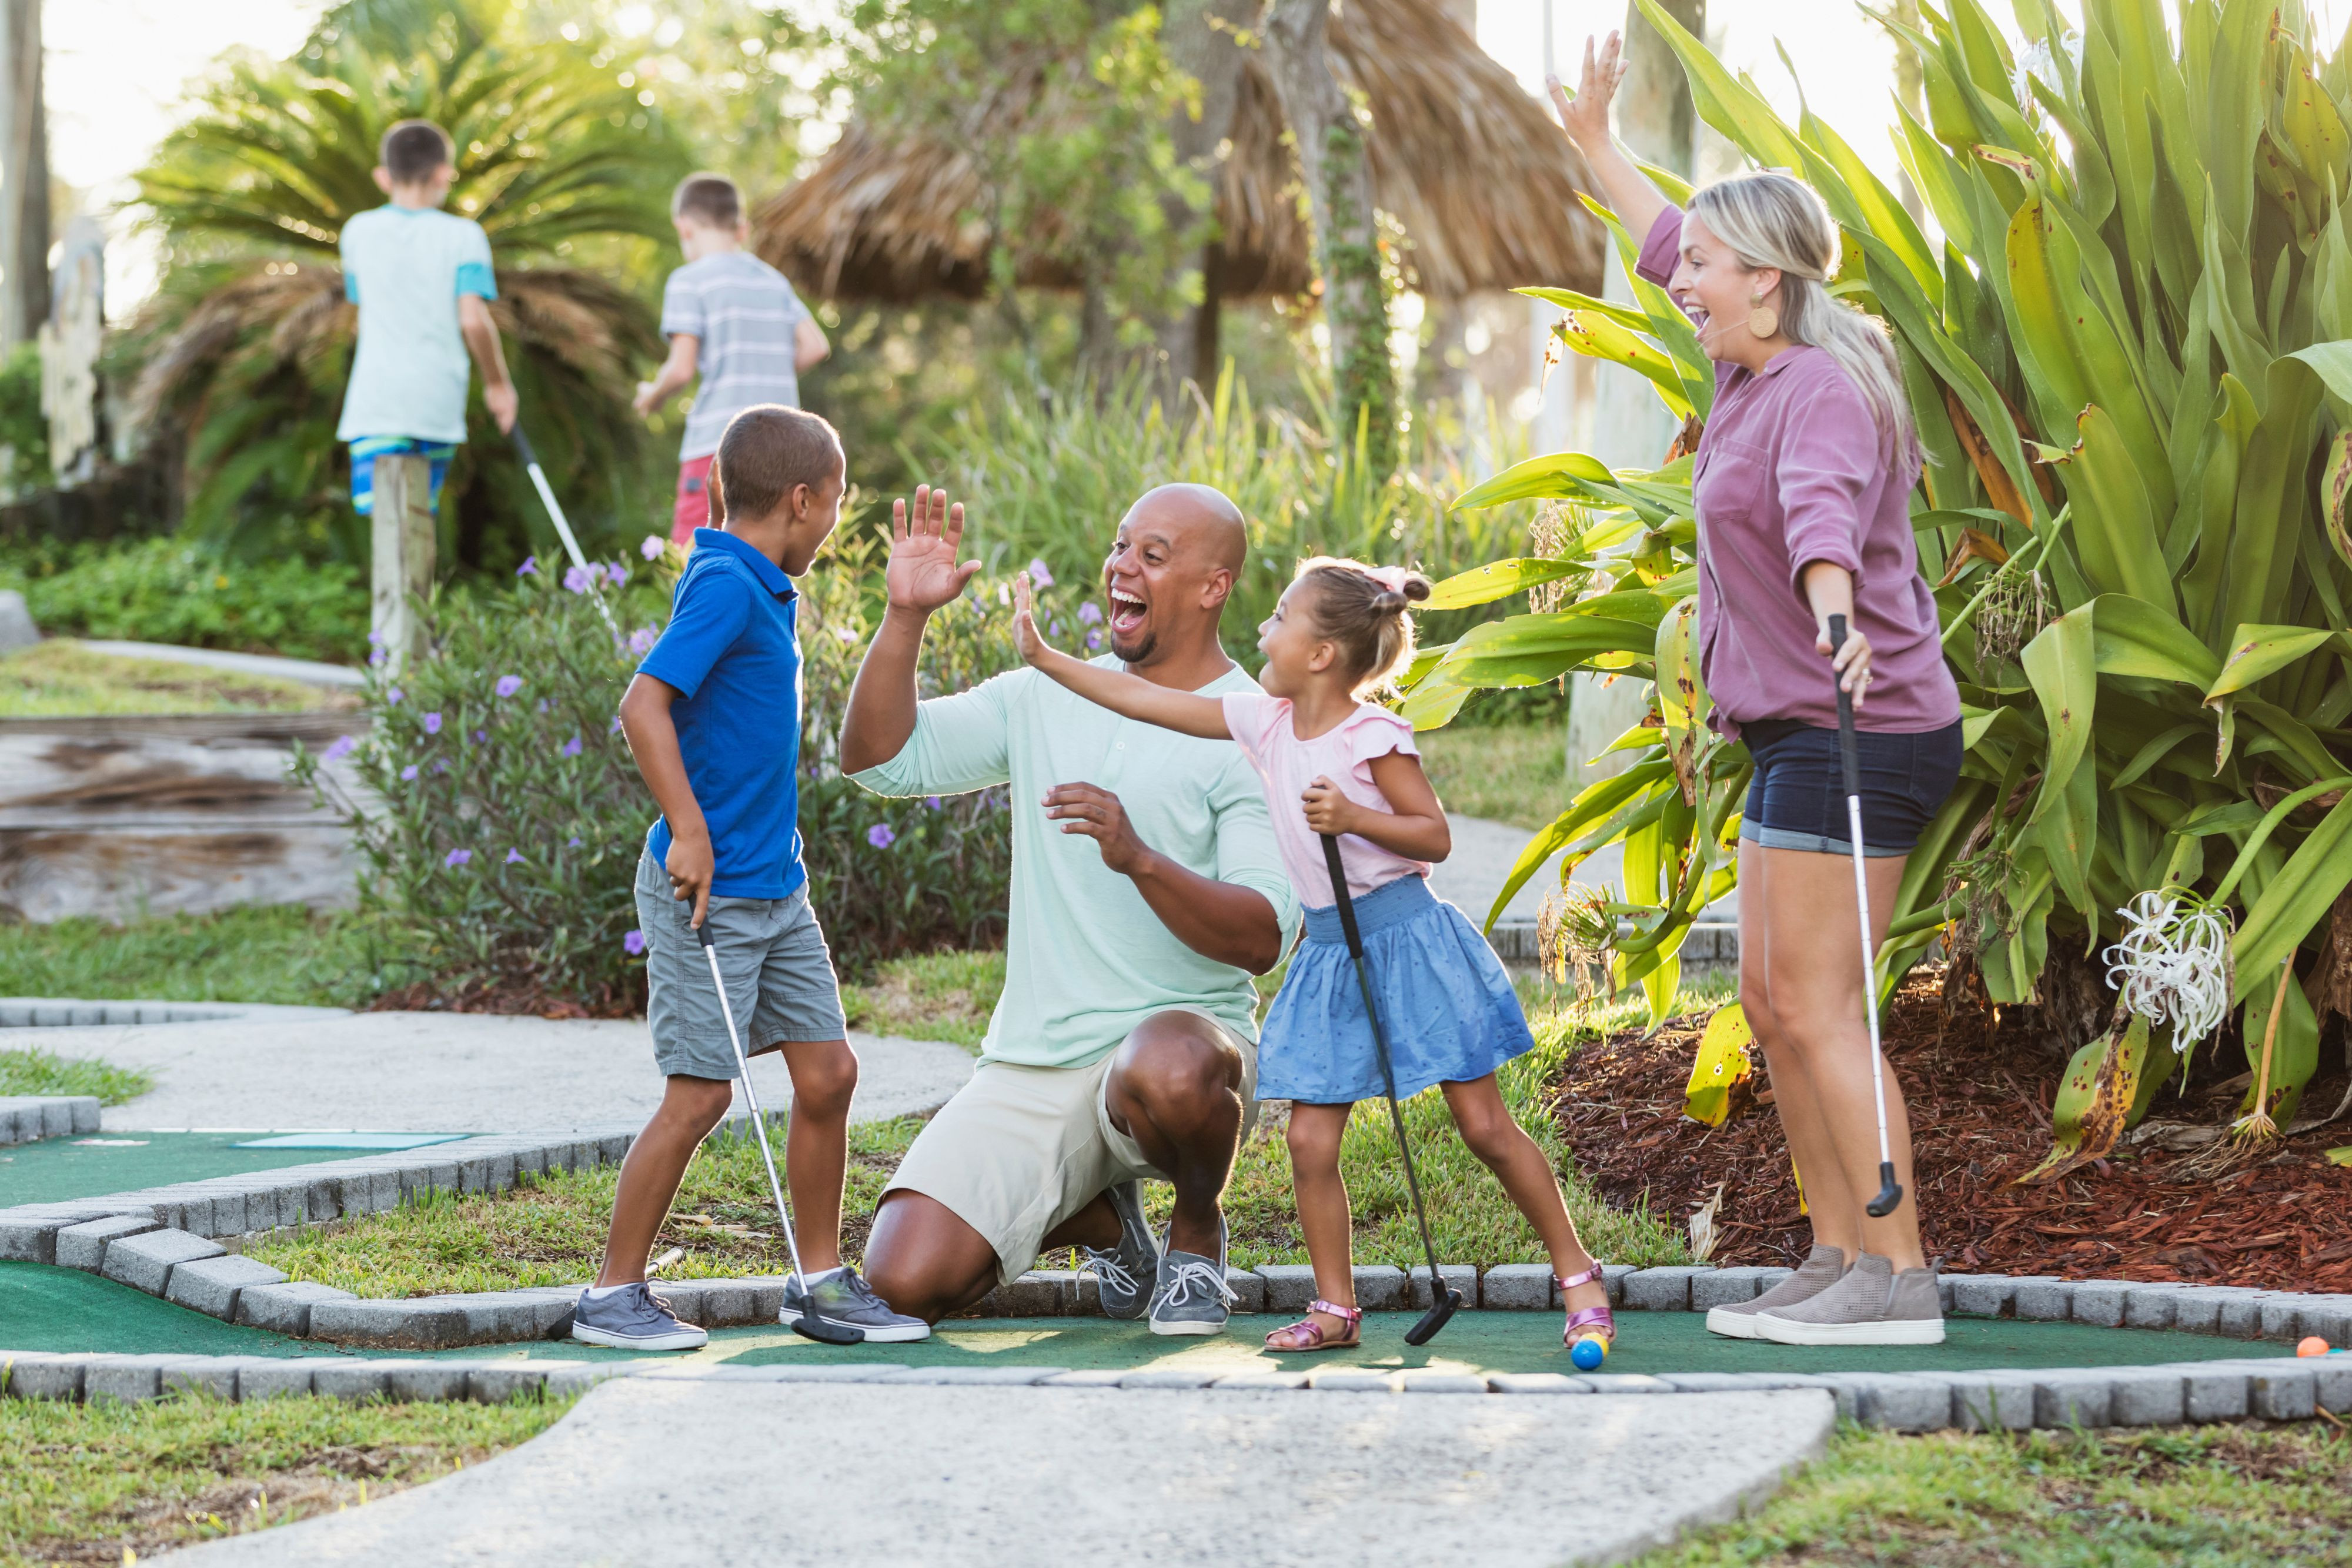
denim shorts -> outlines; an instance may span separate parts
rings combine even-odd
[[[788,1043],[845,1039],[845,1021],[828,948],[803,884],[783,899],[712,896],[705,914],[746,1057]],[[642,855],[634,890],[646,946],[649,988],[647,1016],[658,1067],[664,1075],[731,1081],[739,1076],[726,1023],[699,935],[690,925],[693,904],[674,898],[665,869],[649,854]]]
[[[1759,720],[1741,726],[1755,768],[1744,806],[1741,837],[1766,848],[1851,855],[1848,811],[1837,731],[1787,720]],[[1958,781],[1963,752],[1962,726],[1957,722],[1941,729],[1916,734],[1858,732],[1856,739],[1864,853],[1867,858],[1907,856]]]

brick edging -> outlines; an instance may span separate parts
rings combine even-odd
[[[96,1096],[26,1095],[23,1096],[0,1096],[0,1146],[55,1137],[96,1134],[100,1129],[101,1103]]]
[[[1501,1396],[1702,1394],[1815,1389],[1831,1394],[1841,1416],[1869,1427],[1905,1431],[2139,1427],[2246,1419],[2293,1420],[2352,1410],[2352,1362],[2336,1358],[2189,1363],[2140,1367],[1925,1373],[1580,1375],[1385,1373],[1361,1368],[1221,1374],[1167,1369],[1074,1371],[1048,1366],[910,1367],[898,1363],[746,1366],[659,1362],[541,1363],[0,1352],[0,1397],[133,1403],[191,1391],[237,1401],[310,1394],[359,1400],[471,1400],[488,1403],[569,1397],[614,1378],[738,1383],[846,1383],[1349,1394],[1485,1394]]]

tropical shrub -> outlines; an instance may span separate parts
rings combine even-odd
[[[338,562],[313,564],[287,558],[246,562],[174,538],[152,538],[123,546],[81,545],[57,552],[22,551],[11,570],[0,570],[0,584],[21,590],[35,622],[47,633],[129,640],[268,653],[334,663],[354,663],[364,653],[369,615],[367,589],[357,568]]]
[[[1931,461],[1911,504],[1965,709],[1964,778],[1910,860],[1884,953],[1888,985],[1943,932],[1998,1003],[2033,999],[2050,965],[2135,933],[2134,953],[2181,958],[2174,983],[2135,987],[2136,1012],[2080,1051],[2059,1107],[2062,1167],[2103,1153],[2223,1009],[2239,1009],[2256,1076],[2245,1111],[2288,1119],[2316,1062],[2321,1014],[2352,1004],[2337,977],[2352,929],[2352,643],[2344,606],[2352,596],[2352,53],[2323,54],[2296,0],[2084,0],[2079,28],[2041,0],[2017,0],[2026,51],[2014,55],[1976,0],[1922,5],[1920,30],[1895,29],[1924,62],[1927,120],[1902,114],[1895,149],[1944,235],[1939,250],[1840,137],[1809,113],[1788,124],[1652,2],[1641,5],[1684,61],[1700,113],[1759,165],[1796,170],[1823,196],[1846,242],[1833,288],[1890,325]],[[1673,994],[1676,951],[1697,910],[1729,887],[1747,753],[1712,735],[1697,672],[1690,458],[1639,473],[1566,453],[1535,458],[1459,497],[1464,510],[1540,497],[1562,508],[1562,541],[1444,584],[1436,603],[1489,602],[1534,587],[1551,601],[1428,652],[1407,705],[1421,724],[1443,724],[1470,688],[1549,681],[1569,669],[1613,670],[1653,682],[1652,727],[1625,737],[1634,766],[1586,789],[1522,854],[1511,889],[1559,854],[1564,872],[1606,843],[1625,845],[1618,981],[1643,983],[1657,1011]],[[1641,371],[1676,414],[1704,423],[1714,382],[1689,324],[1662,291],[1639,282],[1632,308],[1538,289],[1568,308],[1567,346]],[[2204,941],[2208,908],[2233,933],[2225,946]]]
[[[469,1005],[520,1008],[564,1003],[608,1012],[643,1002],[642,946],[632,886],[654,808],[617,727],[616,706],[636,660],[658,634],[680,558],[657,538],[646,540],[652,568],[600,562],[588,574],[529,562],[510,590],[445,593],[426,606],[429,652],[395,674],[380,658],[369,669],[366,737],[296,760],[296,776],[348,821],[362,854],[362,912],[378,934],[387,979]],[[836,739],[849,689],[868,638],[863,594],[880,569],[874,538],[840,537],[801,584],[803,682],[800,820],[812,897],[840,967],[854,974],[898,953],[1001,941],[1009,896],[1010,818],[1002,789],[945,799],[883,800],[840,777]],[[1016,663],[1000,579],[934,618],[921,673],[926,695],[960,690]],[[1051,622],[1078,643],[1099,615],[1047,596]],[[347,794],[322,763],[347,758],[361,788]],[[602,600],[626,635],[618,646],[595,601]]]

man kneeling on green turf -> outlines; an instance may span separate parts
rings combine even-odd
[[[792,578],[804,573],[838,521],[846,468],[836,432],[821,417],[772,403],[738,413],[720,436],[711,479],[717,528],[698,528],[665,632],[643,661],[619,708],[628,745],[661,811],[650,832],[635,886],[650,983],[648,1021],[667,1094],[623,1165],[603,1268],[577,1307],[572,1336],[593,1344],[658,1350],[698,1348],[708,1334],[680,1320],[645,1281],[647,1257],[696,1149],[730,1108],[736,1053],[698,933],[707,923],[749,1054],[781,1050],[793,1082],[786,1170],[809,1291],[788,1285],[780,1321],[813,1313],[883,1343],[927,1338],[926,1322],[892,1312],[838,1257],[848,1112],[857,1075],[828,950],[807,894],[797,822],[800,661]]]

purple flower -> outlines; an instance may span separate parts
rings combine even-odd
[[[380,647],[383,645],[385,640],[380,632],[372,630],[368,634],[366,640],[369,645]]]
[[[1076,612],[1077,619],[1083,623],[1091,625],[1099,623],[1103,618],[1101,610],[1096,602],[1088,601],[1082,603]]]
[[[660,559],[667,546],[667,541],[662,535],[649,534],[640,542],[639,552],[644,559],[650,562]]]
[[[449,763],[446,758],[438,758],[434,760],[433,770],[436,775],[445,774],[449,770]]]
[[[516,571],[516,577],[520,578],[537,574],[539,568],[535,554],[527,556]]]
[[[569,839],[566,847],[575,849],[582,847],[583,840],[576,835]]]
[[[413,763],[404,767],[400,771],[399,777],[404,781],[413,781],[417,779],[419,772],[418,765]]]
[[[368,658],[368,662],[371,666],[379,666],[386,663],[386,653],[381,647],[371,652]]]
[[[438,734],[442,727],[442,715],[437,711],[428,711],[423,716],[423,727],[425,733],[431,735]]]
[[[625,566],[620,562],[615,561],[609,564],[606,570],[606,580],[614,587],[625,586],[629,580],[630,574]]]
[[[522,685],[522,677],[512,674],[500,676],[495,684],[494,689],[497,696],[502,699],[512,696]]]
[[[622,940],[625,951],[632,956],[642,955],[646,951],[646,940],[641,929],[631,929],[624,934]]]
[[[452,868],[464,866],[469,863],[472,857],[472,852],[467,849],[459,848],[451,850],[445,858],[446,865]]]
[[[352,754],[357,747],[356,738],[349,735],[336,737],[322,752],[322,760],[331,761],[340,759]]]
[[[616,713],[612,719],[608,730],[608,734],[618,734],[622,732],[623,727],[622,720]]]
[[[870,827],[866,836],[868,843],[877,849],[887,849],[895,841],[897,835],[887,824],[877,823]]]
[[[926,809],[935,811],[941,810],[943,806],[941,797],[935,795],[930,795],[924,798],[924,804]]]
[[[659,632],[655,626],[648,624],[638,629],[631,633],[627,641],[628,649],[632,654],[641,657],[649,652],[658,640]]]
[[[576,594],[583,594],[589,591],[597,580],[597,573],[591,568],[574,566],[567,569],[562,580],[563,587],[568,591]]]
[[[1086,645],[1089,651],[1098,651],[1101,644],[1101,634],[1097,632],[1088,632],[1086,641]]]
[[[550,700],[543,697],[538,701],[537,711],[541,714],[549,713],[551,706]]]
[[[487,743],[487,730],[478,729],[472,732],[472,740],[478,745]]]
[[[1054,587],[1055,580],[1041,557],[1033,559],[1027,569],[1028,574],[1034,586],[1041,589]]]
[[[567,758],[579,757],[583,749],[581,738],[575,734],[559,747],[559,756]]]
[[[404,695],[401,689],[395,686],[389,689],[387,693],[387,706],[397,706],[403,702]]]
[[[510,847],[506,855],[503,863],[509,864],[520,863],[524,862],[524,858],[518,848]]]

